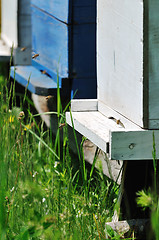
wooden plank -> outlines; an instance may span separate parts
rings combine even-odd
[[[63,78],[67,78],[68,76],[69,69],[68,56],[68,36],[69,26],[58,21],[49,15],[41,11],[36,8],[32,7],[32,46],[34,53],[38,53],[40,55],[34,61],[38,64],[42,65],[49,69],[54,73],[57,75],[57,70],[59,75],[59,76]]]
[[[111,131],[110,136],[110,159],[115,160],[113,159],[122,160],[152,160],[153,140],[153,131],[151,130],[130,131],[125,130],[120,132],[115,131]],[[158,160],[159,158],[159,148],[158,150],[159,142],[159,131],[155,129],[154,134],[155,132],[156,150],[156,154]]]
[[[149,77],[149,125],[151,129],[155,129],[155,128],[159,129],[159,104],[158,106],[159,98],[159,80],[158,82],[159,77],[159,73],[158,69],[159,63],[159,27],[158,29],[159,16],[158,11],[159,13],[159,1],[155,0],[150,0],[148,1],[149,7],[148,5],[149,12],[148,19],[149,23],[149,27],[148,31],[149,31],[148,39],[149,43],[148,62],[148,67],[149,73],[148,71]]]
[[[72,114],[74,127],[76,131],[78,131],[80,134],[85,136],[86,137],[102,150],[105,152],[107,152],[107,147],[106,145],[108,141],[109,143],[109,133],[108,128],[104,133],[103,128],[104,128],[103,124],[103,120],[101,115],[100,117],[100,113],[96,112],[91,112],[91,114],[88,112],[73,112]],[[70,118],[70,113],[67,112],[66,115],[66,120],[69,125],[72,126],[71,117]],[[96,121],[98,118],[99,122],[98,126],[96,125]],[[91,118],[91,122],[90,120]]]
[[[97,67],[98,89],[98,99],[110,107],[142,127],[143,127],[143,60],[143,2],[136,0],[131,1],[131,0],[126,1],[120,0],[116,1],[102,0],[98,1],[97,12]]]
[[[74,112],[93,111],[97,111],[98,109],[98,103],[97,99],[84,99],[86,100],[77,99],[79,100],[75,99],[73,100],[71,100],[71,111]]]
[[[112,130],[121,131],[121,130],[125,131],[125,129],[119,122],[119,124],[113,119],[106,118],[104,115],[97,111],[93,111],[95,112],[72,112],[72,116],[75,130],[79,131],[78,132],[86,137],[97,146],[106,153],[110,150],[108,149],[107,148],[107,143],[109,143],[109,132]],[[66,113],[66,120],[69,125],[72,126],[71,117],[70,118],[70,113]]]
[[[56,91],[57,87],[57,82],[54,81],[54,80],[47,76],[43,74],[35,68],[31,66],[17,66],[15,67],[11,67],[11,77],[16,79],[17,83],[18,82],[25,87],[27,87],[28,90],[35,94],[40,95],[46,96]]]
[[[17,0],[2,0],[2,18],[1,33],[1,37],[9,47],[12,47],[13,43],[15,48],[16,47],[18,43],[18,32],[17,28],[18,24],[17,19],[17,13],[18,5]]]

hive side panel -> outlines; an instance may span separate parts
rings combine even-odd
[[[31,48],[31,0],[22,0],[18,2],[18,13],[19,11],[18,20],[18,46],[21,47]]]
[[[140,126],[143,127],[143,2],[136,0],[129,0],[125,1],[121,0],[116,1],[102,0],[98,1],[97,12],[97,67],[98,91],[98,99],[102,102]]]
[[[35,6],[44,11],[50,14],[58,19],[67,23],[69,19],[68,20],[69,8],[69,0],[53,0],[49,1],[39,0],[31,0],[31,3]]]
[[[32,44],[33,54],[39,54],[39,56],[33,60],[35,63],[40,65],[44,67],[44,68],[40,70],[50,69],[53,73],[57,74],[57,70],[59,73],[59,77],[67,78],[69,73],[68,64],[68,36],[69,26],[57,20],[51,16],[38,9],[34,7],[32,7]]]
[[[1,37],[9,47],[12,47],[13,43],[15,48],[16,47],[17,47],[18,38],[17,31],[18,33],[17,26],[17,11],[18,5],[17,0],[2,0],[1,5],[2,3],[2,15],[1,32]]]
[[[159,13],[159,1],[155,0],[149,0],[149,51],[149,100],[149,128],[154,129],[159,129]]]

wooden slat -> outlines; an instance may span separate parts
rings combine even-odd
[[[115,159],[122,160],[150,160],[152,159],[153,141],[153,131],[147,130],[143,130],[139,131],[125,131],[120,132],[112,131],[110,134],[110,157],[113,161]],[[159,148],[158,150],[159,142],[159,130],[155,130],[154,133],[155,133],[156,149],[157,158],[159,159]]]
[[[57,89],[57,83],[52,79],[44,74],[43,74],[35,68],[31,66],[17,66],[15,67],[11,67],[11,77],[14,78],[15,76],[16,81],[20,83],[22,85],[26,87],[27,87],[28,90],[38,95],[42,95],[46,96],[50,94],[55,90]],[[29,78],[31,80],[28,82]]]
[[[149,49],[148,56],[148,67],[149,87],[149,99],[148,97],[149,103],[149,126],[151,129],[155,129],[155,128],[159,129],[159,104],[158,106],[159,100],[159,73],[158,69],[159,63],[159,30],[158,26],[159,20],[159,13],[158,15],[159,9],[159,1],[155,0],[149,0],[148,6],[149,12],[148,18],[149,22],[149,26],[148,31],[149,31],[148,40],[149,44],[148,51]]]
[[[112,160],[152,160],[153,140],[153,131],[149,130],[144,130],[138,127],[131,129],[124,128],[113,121],[103,116],[100,112],[96,111],[97,112],[72,112],[72,116],[75,130],[86,137],[106,153],[109,153],[109,158]],[[156,147],[159,146],[159,130],[154,131],[155,135]],[[67,123],[72,126],[71,120],[70,113],[67,113],[66,116]],[[157,148],[157,157],[159,160],[159,152]],[[109,143],[109,149],[107,148]]]
[[[108,152],[107,146],[107,142],[108,144],[110,140],[109,137],[110,137],[109,133],[112,129],[113,132],[114,130],[119,131],[125,131],[125,129],[122,125],[118,124],[113,120],[115,119],[110,119],[104,116],[104,115],[97,111],[93,112],[72,112],[72,116],[75,130],[76,130],[80,133],[86,137],[101,149],[106,153]],[[72,126],[71,120],[70,113],[66,113],[66,120],[69,125]]]
[[[79,99],[78,100],[74,99],[76,100],[71,100],[71,111],[74,112],[93,111],[97,111],[98,109],[98,103],[97,99],[87,99],[83,100]]]

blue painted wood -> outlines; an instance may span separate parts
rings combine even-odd
[[[96,1],[98,0],[74,0],[72,3],[72,13],[73,11],[72,17],[72,21],[74,24],[93,23],[95,24],[96,22]]]
[[[96,98],[97,89],[96,74],[96,0],[45,0],[47,1],[39,0],[31,0],[32,6],[31,5],[32,25],[32,55],[39,54],[39,56],[32,60],[32,64],[37,70],[41,71],[46,70],[48,75],[56,82],[58,76],[59,78],[60,87],[66,87],[66,80],[72,80],[72,92],[73,94],[77,88],[78,90],[77,98]],[[35,89],[29,88],[33,91]]]
[[[62,87],[62,79],[64,79],[60,77],[57,73],[58,72],[53,72],[52,70],[41,64],[40,64],[37,62],[33,60],[32,61],[32,66],[39,70],[40,72],[45,71],[46,71],[46,75],[53,79],[53,80],[57,81],[57,77],[59,82],[59,87]]]
[[[27,85],[27,89],[33,93],[46,96],[52,93],[53,92],[57,91],[57,82],[54,81],[54,80],[47,76],[43,74],[38,70],[32,66],[18,66],[14,67],[11,67],[11,77],[15,77],[16,81],[20,83],[22,85],[26,87]]]
[[[72,65],[73,77],[77,79],[82,79],[90,78],[95,79],[96,77],[96,25],[94,24],[81,24],[79,25],[75,25],[73,28],[73,42],[71,51],[72,53]],[[93,83],[96,87],[96,80],[95,83],[92,79],[92,85]],[[80,86],[80,81],[79,84]]]
[[[34,61],[38,67],[38,64],[43,67],[51,70],[52,74],[50,75],[56,75],[58,68],[60,78],[96,78],[96,24],[79,24],[71,26],[64,24],[45,13],[36,8],[32,7],[32,42],[33,54],[39,53],[39,57],[32,61],[34,66]]]
[[[92,99],[97,98],[97,87],[96,78],[82,78],[80,79],[73,79],[72,83],[71,92],[71,99],[74,96],[74,99]],[[73,95],[75,94],[75,96]]]
[[[66,23],[71,24],[91,23],[95,23],[96,19],[96,0],[51,0],[53,1],[46,0],[48,1],[40,0],[31,0],[32,4],[38,8],[50,14],[56,18]]]
[[[69,0],[38,0],[31,0],[31,4],[32,4],[42,10],[45,11],[50,14],[54,16],[58,19],[67,23],[69,22]]]
[[[33,54],[39,54],[39,58],[38,56],[34,61],[40,64],[49,69],[54,73],[57,73],[57,69],[58,69],[60,77],[65,78],[69,77],[68,76],[69,69],[68,62],[68,34],[69,28],[67,25],[60,22],[53,18],[49,15],[41,11],[36,8],[32,7],[32,44]]]

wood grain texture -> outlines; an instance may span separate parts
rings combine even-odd
[[[137,0],[131,1],[132,0],[125,1],[121,0],[117,1],[102,0],[98,1],[97,12],[97,67],[98,89],[98,99],[127,118],[141,126],[143,126],[143,3]]]

